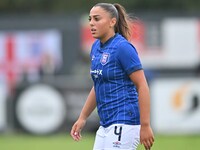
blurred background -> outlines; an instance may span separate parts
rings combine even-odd
[[[154,149],[163,149],[170,145],[174,145],[171,149],[198,149],[200,137],[200,21],[200,1],[192,0],[170,0],[166,1],[162,0],[133,0],[120,1],[112,0],[103,1],[95,0],[91,1],[87,0],[78,1],[54,0],[1,0],[0,3],[0,150],[12,149],[14,150],[21,149],[54,149],[60,145],[59,149],[83,149],[87,150],[92,149],[94,134],[99,124],[96,110],[89,118],[84,131],[88,136],[87,142],[83,142],[76,145],[69,137],[69,132],[73,123],[77,118],[86,99],[92,85],[89,72],[90,66],[89,56],[91,45],[94,40],[91,36],[88,24],[88,18],[89,12],[93,5],[100,2],[120,3],[126,8],[127,12],[131,14],[135,20],[132,27],[133,31],[132,42],[138,50],[150,88],[151,96],[151,123],[158,142],[155,144]],[[34,143],[41,143],[44,142],[42,146],[34,147]],[[53,140],[57,142],[57,145],[51,145]],[[24,141],[29,144],[24,145]],[[53,138],[48,139],[49,136]],[[33,143],[27,141],[27,139]]]

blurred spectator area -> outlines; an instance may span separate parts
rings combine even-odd
[[[88,24],[88,16],[83,14],[79,15],[74,14],[69,16],[67,15],[60,15],[34,15],[30,16],[22,15],[4,15],[0,16],[0,77],[3,80],[8,78],[17,82],[22,80],[37,81],[44,75],[69,75],[89,78],[89,54],[91,45],[94,40],[91,36]],[[159,72],[160,74],[168,72],[173,73],[186,72],[195,73],[200,63],[199,60],[200,52],[200,20],[198,16],[191,16],[188,14],[181,15],[176,13],[172,14],[167,13],[155,14],[156,13],[149,14],[139,13],[134,15],[138,18],[133,24],[133,33],[132,42],[137,49],[145,70]]]
[[[52,113],[66,113],[60,122],[61,123],[54,126],[43,134],[56,130],[53,127],[59,128],[68,126],[77,118],[92,85],[89,73],[90,64],[89,55],[91,45],[94,40],[91,36],[88,24],[88,15],[84,13],[80,14],[76,13],[67,14],[47,14],[21,15],[17,14],[13,15],[0,15],[0,86],[1,90],[0,95],[0,130],[6,131],[6,128],[24,128],[30,132],[40,133],[40,126],[35,130],[30,129],[22,120],[20,121],[17,111],[18,106],[23,95],[28,91],[30,98],[26,105],[19,106],[21,107],[26,106],[24,110],[19,113],[31,114],[29,116],[23,116],[29,118],[32,114],[35,118],[36,127],[41,112],[47,118],[56,115]],[[200,19],[198,14],[193,15],[189,14],[171,13],[164,12],[160,13],[149,13],[139,12],[134,14],[137,18],[132,25],[133,32],[132,43],[136,47],[141,60],[149,83],[160,77],[168,78],[185,77],[195,77],[199,76],[200,56]],[[53,100],[51,105],[46,105],[40,101],[46,99],[46,95],[50,95],[56,91],[59,93],[62,102],[55,105]],[[36,87],[38,83],[43,84],[39,89],[45,90],[36,94],[35,100],[30,100],[33,96],[28,89],[32,89],[31,86]],[[94,123],[89,125],[97,125],[96,111],[90,121]],[[59,111],[61,105],[65,106],[66,111]],[[50,89],[45,86],[53,87],[54,92]],[[35,106],[27,110],[28,106]],[[35,105],[27,105],[33,102]],[[44,112],[45,108],[49,113]],[[37,106],[42,106],[39,110]]]

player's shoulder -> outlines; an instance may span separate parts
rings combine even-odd
[[[117,43],[116,48],[116,52],[117,58],[118,56],[121,57],[123,55],[133,55],[138,54],[136,49],[133,44],[124,38],[123,38]]]
[[[100,42],[97,38],[93,43],[91,49],[91,53],[90,51],[91,55],[93,53],[95,53],[95,52],[98,48],[100,44]]]
[[[120,49],[123,48],[131,47],[135,49],[135,48],[132,43],[131,43],[120,34],[118,34],[115,42],[115,46]]]
[[[92,47],[93,48],[99,45],[100,43],[101,42],[97,39],[93,42]]]
[[[119,51],[124,51],[122,52],[129,51],[136,51],[136,49],[134,45],[128,41],[126,40],[124,40],[120,42],[119,43],[117,47],[118,52]]]

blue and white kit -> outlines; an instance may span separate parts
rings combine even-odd
[[[117,124],[138,125],[140,124],[140,120],[138,99],[138,95],[136,87],[129,77],[130,74],[138,70],[142,70],[142,66],[136,50],[134,46],[130,43],[122,36],[120,34],[116,33],[114,37],[110,38],[107,42],[103,44],[97,39],[94,43],[92,47],[90,55],[91,63],[90,73],[93,79],[97,105],[98,114],[100,118],[100,126],[107,127],[113,124]]]

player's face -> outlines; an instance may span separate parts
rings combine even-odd
[[[91,33],[94,38],[96,38],[100,39],[103,43],[109,39],[110,37],[114,36],[115,32],[114,31],[114,25],[116,24],[116,20],[115,18],[111,18],[110,14],[107,12],[102,8],[98,6],[97,7],[93,7],[90,12],[89,19],[90,26],[91,30]]]

